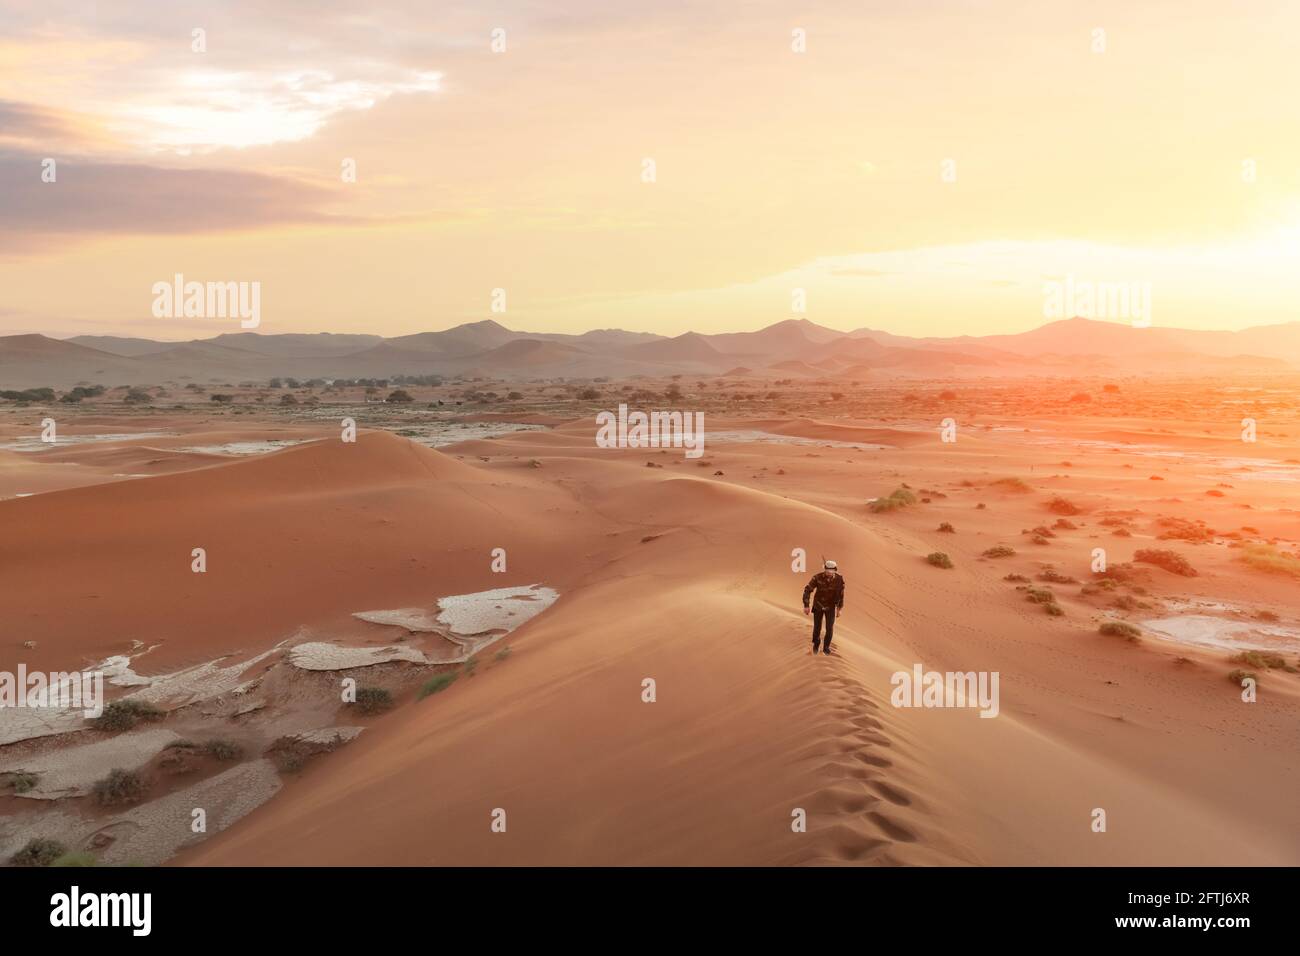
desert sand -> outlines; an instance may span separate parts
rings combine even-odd
[[[1104,394],[1099,381],[1015,387],[927,382],[862,389],[832,402],[815,383],[771,400],[719,391],[707,428],[736,438],[708,443],[700,461],[676,449],[600,449],[593,444],[595,403],[554,402],[530,386],[510,411],[459,409],[458,421],[531,423],[534,428],[445,445],[405,436],[432,391],[398,421],[346,405],[290,415],[254,408],[240,416],[199,406],[131,412],[106,404],[60,415],[65,434],[135,436],[0,453],[0,617],[7,623],[0,668],[82,669],[122,655],[144,680],[208,666],[233,675],[214,696],[154,693],[167,715],[127,732],[238,739],[260,795],[198,839],[149,809],[232,773],[231,763],[197,757],[169,770],[149,747],[139,760],[151,790],[135,811],[97,808],[78,774],[72,797],[0,791],[0,856],[45,831],[115,860],[203,865],[1295,864],[1300,861],[1300,611],[1295,578],[1242,562],[1247,545],[1296,551],[1300,431],[1294,407],[1274,407],[1257,443],[1241,442],[1230,384],[1157,385]],[[534,584],[556,591],[556,602],[463,663],[448,663],[444,636],[356,615],[391,608],[433,622],[438,598]],[[891,675],[920,663],[928,670],[1000,672],[1000,714],[891,706]],[[832,656],[813,656],[799,594],[824,556],[837,559],[848,588]],[[0,746],[0,766],[57,768],[56,754],[113,738],[106,730],[89,729]],[[371,649],[386,662],[330,672],[294,667],[290,648],[313,642]],[[1259,672],[1259,700],[1244,704],[1229,657],[1252,647],[1278,653],[1285,666]],[[396,705],[372,717],[338,701],[343,678],[391,690]],[[0,424],[0,445],[39,433],[40,412],[10,408]],[[264,770],[292,734],[316,734],[323,751]],[[1193,578],[1132,559],[1147,548],[1175,550],[1197,569]],[[110,812],[144,814],[157,838],[123,837],[103,821]],[[301,443],[238,455],[183,450],[269,440]],[[1142,634],[1135,642],[1097,632],[1104,620],[1130,621]],[[869,505],[905,484],[916,500],[887,512]],[[355,444],[341,441],[335,422],[351,409],[363,427]],[[1059,616],[1026,599],[1027,588],[1051,588]],[[1096,547],[1123,571],[1100,577],[1090,570]],[[423,698],[418,687],[437,673],[457,678]],[[191,549],[206,549],[207,572],[191,571]],[[941,442],[940,420],[953,417],[958,440]],[[1107,832],[1091,830],[1094,808],[1106,810]],[[807,833],[790,827],[796,808],[807,812]],[[954,567],[926,563],[939,550]]]

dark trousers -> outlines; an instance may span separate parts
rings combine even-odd
[[[813,620],[813,633],[812,640],[814,651],[818,650],[823,620],[825,620],[825,646],[829,649],[832,640],[836,609],[832,607],[824,609],[815,605],[812,610]]]

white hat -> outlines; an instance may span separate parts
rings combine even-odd
[[[833,560],[826,560],[824,564],[824,568],[828,570],[837,570],[837,563]]]

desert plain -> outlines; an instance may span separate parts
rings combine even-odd
[[[95,864],[254,865],[1027,865],[1296,865],[1300,860],[1300,497],[1300,375],[1209,371],[1153,378],[1132,374],[892,381],[699,375],[598,382],[457,380],[405,387],[407,402],[361,387],[282,386],[154,387],[148,403],[125,404],[121,388],[74,403],[0,402],[0,670],[104,671],[112,721],[67,717],[37,726],[10,709],[0,727],[0,859],[41,838]],[[597,447],[596,414],[623,404],[704,411],[705,449]],[[938,672],[997,672],[1001,693],[996,718],[965,708],[893,706],[891,676],[919,666]],[[847,586],[832,655],[812,655],[801,590],[826,557],[837,561]],[[46,418],[56,422],[57,441],[40,441]]]

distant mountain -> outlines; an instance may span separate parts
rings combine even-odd
[[[948,350],[958,349],[984,355],[1076,355],[1109,357],[1123,364],[1136,355],[1187,353],[1225,357],[1254,355],[1278,358],[1292,364],[1300,364],[1300,322],[1254,327],[1238,331],[1191,330],[1157,326],[1142,328],[1127,324],[1074,318],[1055,321],[1022,333],[982,336],[965,336],[941,338],[912,338],[861,328],[849,334],[850,338],[864,338],[888,345]]]
[[[64,341],[120,356],[135,356],[164,351],[174,346],[177,343],[160,342],[148,339],[111,336],[85,335],[71,338]]]
[[[691,331],[672,338],[632,345],[621,350],[624,356],[635,359],[669,363],[691,363],[720,368],[730,365],[732,361],[712,345],[709,337]]]
[[[83,382],[111,385],[192,382],[204,385],[283,378],[381,378],[402,375],[476,376],[525,379],[660,376],[672,374],[743,375],[754,378],[849,376],[857,379],[978,375],[1169,374],[1278,371],[1300,366],[1300,322],[1230,331],[1147,328],[1078,318],[1053,322],[1019,334],[923,338],[863,328],[845,334],[802,319],[779,322],[756,331],[714,334],[690,332],[672,337],[607,328],[578,334],[518,332],[492,320],[388,338],[370,334],[262,334],[244,331],[178,343],[114,336],[79,336],[65,341],[32,334],[0,337],[0,388],[67,387]]]

